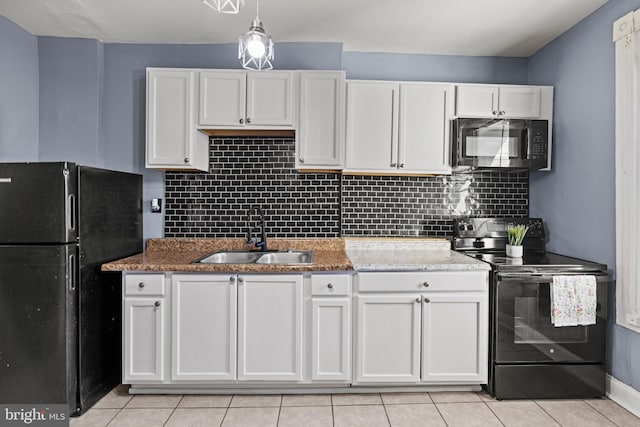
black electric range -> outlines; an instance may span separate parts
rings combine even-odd
[[[490,341],[488,392],[498,399],[584,398],[603,396],[605,391],[605,361],[607,289],[609,282],[606,265],[545,251],[545,233],[543,221],[537,218],[461,218],[454,221],[453,249],[488,263],[492,266],[490,277],[490,296],[489,319]],[[596,320],[594,324],[574,326],[556,327],[551,320],[550,295],[553,277],[559,275],[591,275],[596,278],[597,286]],[[523,244],[524,252],[521,258],[508,257],[505,250],[508,224],[523,224],[530,227]]]

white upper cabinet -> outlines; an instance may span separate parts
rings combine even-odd
[[[459,85],[456,89],[456,116],[463,117],[536,118],[541,117],[541,88],[536,86],[513,86],[491,85]]]
[[[407,83],[352,81],[347,83],[347,109],[346,138],[347,156],[345,169],[349,172],[374,172],[412,174],[446,174],[451,172],[449,164],[449,121],[452,115],[452,86],[448,84],[428,83]]]
[[[209,159],[209,150],[208,137],[197,130],[198,114],[198,72],[193,70],[179,69],[147,69],[146,168],[172,170],[197,170],[208,171]]]
[[[293,72],[286,71],[254,72],[214,70],[202,70],[200,74],[200,98],[199,127],[207,128],[293,128],[295,120],[294,84],[295,76]]]
[[[400,84],[399,156],[398,161],[400,167],[408,171],[439,173],[447,174],[451,172],[449,156],[449,120],[452,115],[452,86],[443,84],[414,83],[416,84]]]
[[[304,71],[300,73],[299,104],[299,123],[296,133],[296,169],[342,169],[344,161],[344,108],[345,98],[344,94],[345,78],[345,71]]]

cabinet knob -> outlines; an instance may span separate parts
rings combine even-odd
[[[190,161],[191,160],[187,157],[188,158],[184,158],[184,163],[189,163]]]
[[[230,282],[233,283],[234,283],[236,279],[235,280],[235,276],[230,276],[229,279]]]
[[[421,297],[417,297],[415,301],[415,302],[419,302],[417,303],[421,302]]]
[[[428,298],[424,298],[424,302],[426,303],[430,303],[430,299]]]
[[[423,287],[429,287],[429,283],[427,282],[425,282],[421,285],[423,285]]]
[[[499,111],[495,110],[493,110],[492,113],[494,115],[498,115],[499,113]]]
[[[250,124],[251,123],[251,119],[249,118],[246,119],[247,124]]]
[[[244,119],[240,118],[242,119],[239,119],[239,123],[242,124],[244,124]]]
[[[138,285],[139,288],[141,289],[145,287],[145,283],[144,282],[140,282]]]
[[[334,285],[330,283],[326,286],[330,289],[333,289],[334,287]]]
[[[400,163],[399,166],[400,168],[404,168],[404,163]]]
[[[238,283],[244,283],[244,279],[241,277],[240,277],[237,279]]]
[[[390,166],[392,167],[396,167],[397,165],[397,163],[391,163]]]
[[[299,161],[301,162],[299,163],[304,163],[305,159],[304,161],[304,157],[300,157]]]
[[[161,303],[160,301],[156,301],[154,305],[156,306],[154,307],[158,307],[162,304]]]
[[[506,113],[503,109],[501,112],[500,110],[500,115],[505,115]]]

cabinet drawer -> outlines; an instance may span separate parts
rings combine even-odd
[[[409,292],[432,291],[487,291],[488,272],[482,271],[466,271],[464,272],[427,272],[387,273],[383,272],[379,273],[358,273],[358,288],[359,292]]]
[[[350,289],[351,275],[313,275],[311,278],[312,292],[312,296],[316,296],[320,295],[325,296],[333,295],[340,296],[345,296],[350,294]]]
[[[127,274],[125,277],[125,292],[127,296],[150,295],[165,295],[165,279],[164,274]]]

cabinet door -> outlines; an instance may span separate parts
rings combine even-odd
[[[423,309],[422,380],[426,382],[445,382],[486,383],[487,379],[487,357],[488,327],[487,299],[486,295],[428,294],[423,300]]]
[[[449,127],[452,86],[443,84],[400,84],[399,136],[399,169],[424,173],[450,173],[449,148]]]
[[[206,381],[219,380],[236,380],[236,296],[236,276],[220,275],[175,274],[172,279],[172,380]]]
[[[312,302],[312,371],[311,376],[312,380],[323,380],[346,381],[350,380],[350,324],[350,300],[346,298],[314,298]]]
[[[292,275],[243,275],[238,278],[238,380],[301,381],[302,337],[302,276]]]
[[[296,133],[297,143],[296,168],[322,168],[341,169],[343,165],[344,139],[344,90],[345,72],[340,71],[336,72],[300,72],[300,107],[299,126]]]
[[[498,115],[498,99],[499,93],[498,86],[484,85],[465,85],[456,87],[456,116],[461,117],[493,117]]]
[[[199,123],[203,126],[243,126],[245,118],[246,82],[246,73],[241,71],[200,71],[200,82]]]
[[[196,72],[176,69],[170,70],[148,69],[147,74],[147,123],[146,146],[146,167],[159,169],[208,170],[208,137],[197,130],[197,116],[196,112],[198,95],[198,82]]]
[[[499,92],[499,110],[504,112],[502,116],[513,118],[539,118],[541,110],[540,105],[541,91],[539,87],[525,86],[523,87],[500,87]]]
[[[357,308],[356,379],[357,383],[376,382],[418,382],[420,378],[420,329],[421,307],[420,300],[417,295],[359,295],[357,299]]]
[[[357,171],[397,171],[398,121],[398,84],[392,83],[370,82],[347,82],[346,151],[346,169]]]
[[[124,303],[124,383],[147,382],[161,382],[165,379],[163,373],[164,355],[165,307],[163,298],[125,298]]]
[[[271,72],[260,71],[262,72],[250,72],[247,76],[247,93],[246,124],[252,126],[294,126],[294,76],[292,72],[275,71]]]

